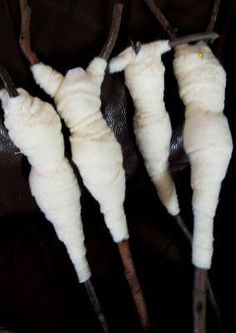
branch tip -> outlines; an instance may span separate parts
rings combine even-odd
[[[39,60],[35,52],[34,53],[31,47],[30,34],[31,10],[30,6],[29,8],[28,1],[26,0],[19,0],[21,16],[21,29],[19,41],[20,46],[23,53],[30,63],[32,65],[36,64],[40,61]]]
[[[121,3],[116,3],[113,8],[112,21],[108,37],[101,51],[99,56],[105,59],[106,60],[108,60],[111,54],[117,39],[120,27],[123,10],[124,5]]]

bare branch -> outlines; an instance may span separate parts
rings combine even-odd
[[[9,74],[6,69],[2,64],[0,61],[0,77],[2,81],[4,86],[6,89],[10,97],[14,97],[18,96],[18,93],[16,88]]]
[[[213,8],[212,11],[210,21],[206,31],[209,32],[213,32],[216,21],[218,16],[221,0],[214,0]]]
[[[84,282],[84,284],[86,288],[86,290],[92,305],[95,313],[97,317],[100,322],[104,333],[108,333],[110,332],[108,326],[106,319],[103,313],[97,296],[93,285],[91,279],[88,279],[88,280]]]
[[[121,20],[123,9],[123,4],[119,3],[116,3],[113,8],[112,21],[108,37],[105,43],[101,52],[100,53],[100,57],[104,58],[104,59],[108,60],[116,42],[118,35],[120,27]]]
[[[215,297],[211,283],[209,278],[207,276],[206,279],[206,288],[208,293],[209,301],[213,310],[215,313],[220,330],[223,333],[224,331],[221,316],[219,308]],[[188,228],[187,229],[186,223],[185,223],[180,215],[176,215],[175,218],[176,221],[183,233],[186,238],[190,243],[192,246],[192,235]]]
[[[152,12],[155,16],[160,24],[164,30],[168,35],[171,40],[176,38],[176,34],[173,28],[167,19],[155,3],[154,0],[144,0],[147,5]]]
[[[186,36],[175,38],[175,39],[170,41],[169,43],[171,47],[175,47],[181,44],[189,43],[194,42],[206,40],[205,41],[211,40],[212,42],[220,36],[216,33],[212,32],[210,33],[203,33],[191,34]]]
[[[123,263],[125,271],[125,275],[131,290],[133,297],[140,319],[144,332],[149,332],[149,322],[146,305],[144,299],[143,293],[139,282],[136,274],[134,265],[128,241],[123,241],[118,244],[119,251],[123,262]]]
[[[193,333],[206,333],[206,295],[207,275],[208,271],[195,267],[194,275],[193,296],[193,320],[194,328]]]
[[[169,43],[170,47],[175,47],[182,44],[200,41],[206,40],[206,41],[210,40],[213,41],[219,37],[220,36],[216,33],[212,32],[213,33],[201,33],[193,34],[181,37],[176,38],[170,41]],[[139,40],[135,45],[131,40],[131,46],[135,52],[137,54],[138,54],[142,46]]]
[[[21,49],[23,53],[30,63],[32,65],[33,65],[39,62],[39,60],[35,52],[32,51],[30,37],[30,31],[31,13],[31,9],[28,4],[28,0],[19,0],[21,16],[21,30],[19,42]]]

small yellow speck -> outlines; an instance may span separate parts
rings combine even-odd
[[[198,51],[198,53],[197,53],[200,58],[204,58],[205,55],[203,51]]]

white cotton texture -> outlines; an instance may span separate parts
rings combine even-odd
[[[165,69],[161,58],[162,54],[170,50],[168,41],[158,41],[143,45],[137,55],[132,47],[128,48],[110,62],[110,72],[125,71],[125,83],[129,90],[135,105],[134,130],[138,146],[143,156],[147,170],[156,188],[161,201],[171,215],[178,215],[180,211],[175,186],[169,171],[169,166],[168,161],[172,131],[170,119],[165,107],[164,100],[164,75]]]
[[[47,218],[53,225],[58,237],[65,245],[71,260],[74,266],[80,282],[84,282],[89,279],[91,274],[86,257],[86,249],[84,245],[84,236],[81,218],[80,191],[78,184],[72,169],[68,161],[64,155],[64,142],[61,130],[61,124],[60,119],[53,107],[49,104],[31,96],[24,89],[18,89],[19,96],[10,99],[5,89],[0,92],[0,97],[4,111],[5,125],[8,130],[11,139],[24,155],[26,155],[32,167],[31,168],[29,179],[31,191],[38,205]]]
[[[208,269],[211,267],[211,263],[213,252],[213,222],[218,203],[221,184],[226,174],[233,148],[231,135],[227,119],[223,113],[225,96],[226,74],[222,66],[205,43],[201,42],[194,45],[185,44],[177,47],[175,52],[174,67],[174,71],[178,82],[180,95],[186,107],[184,131],[184,148],[190,160],[191,168],[191,183],[193,190],[193,197],[192,201],[194,217],[193,249],[192,258],[193,264],[199,268]]]
[[[101,105],[100,94],[107,64],[106,60],[99,58],[95,58],[90,64],[87,69],[77,68],[68,71],[65,77],[58,73],[49,66],[40,63],[32,66],[32,73],[37,83],[49,94],[54,98],[59,114],[64,120],[70,131],[70,140],[72,152],[72,158],[79,170],[85,185],[96,200],[99,202],[101,211],[104,215],[105,222],[115,242],[119,242],[128,238],[128,233],[126,219],[123,205],[125,197],[125,175],[123,167],[123,160],[121,148],[114,135],[103,117],[100,109]]]

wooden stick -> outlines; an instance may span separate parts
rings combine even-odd
[[[217,33],[213,32],[209,33],[200,33],[192,34],[181,37],[179,37],[169,41],[170,48],[171,47],[175,47],[179,45],[188,43],[206,40],[210,40],[213,41],[219,37],[219,36]],[[135,45],[132,40],[131,43],[131,45],[134,50],[136,54],[138,54],[142,46],[141,42],[139,40]]]
[[[207,275],[208,270],[205,270],[195,267],[194,276],[193,297],[193,326],[194,328],[193,333],[206,333],[206,297]]]
[[[209,25],[205,33],[193,34],[177,38],[177,36],[174,29],[173,29],[171,25],[164,15],[155,3],[154,0],[144,0],[164,30],[168,35],[171,41],[170,42],[170,47],[174,47],[180,44],[189,43],[198,41],[203,40],[214,40],[219,37],[219,35],[213,32],[215,23],[216,20],[218,15],[220,3],[220,0],[215,0]]]
[[[210,280],[207,275],[206,280],[206,287],[208,294],[209,301],[213,310],[215,313],[219,327],[222,333],[224,332],[221,316],[219,309],[213,290]],[[175,218],[178,225],[182,231],[186,238],[190,243],[192,246],[192,235],[185,223],[180,215],[175,216]]]
[[[206,30],[208,32],[213,32],[216,21],[218,16],[221,0],[215,0],[214,3],[211,15],[209,24]]]
[[[0,77],[2,81],[4,86],[8,93],[10,97],[14,97],[18,96],[18,93],[16,88],[8,72],[4,66],[3,66],[1,62],[0,63]]]
[[[169,44],[171,47],[175,47],[181,44],[189,43],[194,42],[206,40],[210,40],[213,41],[219,37],[219,36],[217,33],[213,32],[207,32],[205,33],[200,33],[192,34],[181,37],[176,38],[170,41]]]
[[[165,32],[166,32],[171,40],[176,38],[176,33],[175,31],[167,19],[158,7],[153,0],[144,0],[147,5],[157,19],[160,24]]]
[[[113,8],[112,21],[108,37],[99,56],[105,59],[106,60],[108,60],[110,56],[116,42],[118,35],[120,27],[123,9],[124,5],[120,3],[116,3]]]
[[[129,243],[127,240],[119,243],[118,244],[119,251],[121,256],[124,267],[125,272],[125,276],[127,280],[130,287],[135,304],[137,309],[144,332],[149,332],[150,327],[149,326],[149,321],[148,317],[147,310],[143,294],[139,281],[137,277],[133,261],[130,249]]]
[[[39,60],[35,52],[33,52],[31,47],[30,32],[31,12],[31,8],[29,7],[28,2],[27,0],[19,0],[20,5],[21,19],[21,29],[19,42],[21,49],[23,53],[30,63],[32,65],[39,63]]]
[[[91,281],[91,279],[88,279],[84,284],[86,288],[86,290],[92,305],[95,313],[102,327],[104,333],[108,333],[110,332],[108,326],[106,319],[102,311],[100,303],[96,294],[95,290]]]
[[[149,321],[146,306],[144,299],[142,290],[136,274],[135,268],[130,249],[129,242],[127,241],[123,241],[118,244],[118,247],[125,271],[125,276],[127,280],[130,287],[135,304],[139,315],[141,324],[145,332],[149,332]],[[119,31],[123,9],[123,5],[119,3],[114,5],[113,11],[112,22],[108,38],[101,52],[100,53],[100,57],[104,58],[104,59],[108,60],[115,44]]]

